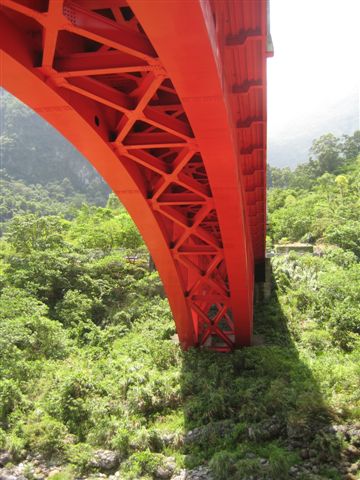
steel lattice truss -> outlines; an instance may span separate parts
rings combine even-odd
[[[135,14],[125,0],[85,0],[23,1],[1,0],[2,11],[14,24],[19,25],[32,43],[36,68],[50,87],[55,89],[83,115],[112,150],[130,175],[153,212],[159,227],[167,242],[180,279],[182,290],[193,319],[196,345],[204,345],[219,351],[227,351],[235,347],[234,324],[228,274],[216,205],[203,157],[182,103],[166,70]],[[258,116],[249,102],[249,96],[256,92],[256,79],[245,79],[233,87],[237,104],[234,108],[243,111],[236,126],[242,147],[240,151],[243,173],[257,179],[257,184],[246,187],[248,208],[254,248],[259,256],[263,255],[265,201],[263,189],[265,132],[263,115]],[[233,55],[234,46],[253,48],[247,41],[248,37],[255,37],[260,31],[245,31],[228,36],[224,57]],[[214,12],[219,7],[214,1]],[[248,161],[252,155],[256,161]],[[260,207],[253,206],[260,202]]]

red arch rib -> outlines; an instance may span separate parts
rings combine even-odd
[[[266,7],[264,1],[232,2],[138,0],[15,1],[2,0],[0,16],[2,73],[1,84],[51,123],[87,157],[121,199],[139,228],[159,270],[174,316],[180,341],[184,348],[194,345],[204,345],[223,352],[251,342],[254,253],[257,261],[264,258],[265,172],[265,93]],[[240,74],[237,70],[237,56],[241,59]]]

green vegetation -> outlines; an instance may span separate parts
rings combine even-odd
[[[44,199],[46,193],[37,186],[33,195],[20,183],[24,183],[33,190],[36,184],[40,183],[47,190],[51,190],[50,197],[63,202],[68,196],[85,197],[88,203],[100,205],[104,205],[109,191],[108,187],[87,160],[80,155],[78,151],[47,123],[30,109],[0,87],[0,99],[1,103],[0,118],[1,129],[0,136],[1,150],[0,154],[1,162],[1,169],[5,170],[6,174],[21,182],[10,186],[6,181],[2,191],[7,194],[9,188],[19,195],[12,196],[13,206],[13,214],[17,211],[19,196],[22,195],[24,202]],[[41,210],[47,207],[42,203]],[[4,179],[4,171],[0,177]],[[68,177],[64,179],[64,171]],[[0,211],[1,219],[4,213]],[[46,209],[44,213],[51,213]]]
[[[45,188],[39,184],[28,184],[21,180],[16,180],[8,175],[5,170],[0,170],[0,189],[1,193],[0,204],[0,217],[2,222],[6,222],[16,215],[31,213],[42,216],[49,215],[60,215],[70,219],[76,216],[79,208],[84,204],[98,205],[107,203],[97,196],[90,198],[83,193],[76,191],[67,178],[57,182],[48,183]]]
[[[273,273],[276,284],[272,298],[267,304],[256,306],[255,333],[264,337],[264,344],[224,355],[202,350],[182,352],[174,340],[175,327],[157,273],[149,271],[146,250],[132,222],[115,197],[111,195],[106,208],[85,205],[70,214],[52,206],[38,187],[39,199],[34,209],[15,207],[15,216],[8,215],[0,245],[0,448],[10,452],[15,463],[31,452],[62,463],[64,469],[52,478],[71,480],[80,473],[90,474],[99,468],[94,459],[98,450],[115,451],[118,464],[111,467],[111,471],[120,470],[123,479],[155,479],[161,468],[170,472],[209,464],[215,480],[255,478],[288,479],[290,469],[298,468],[299,479],[344,479],[344,468],[356,462],[360,445],[345,430],[360,421],[360,160],[351,149],[352,159],[344,149],[339,153],[339,167],[329,161],[317,177],[310,176],[302,188],[287,184],[269,191],[270,229],[268,243],[305,240],[317,244],[318,256],[291,254],[273,258]],[[7,178],[10,210],[13,191],[17,206],[21,201],[21,191]],[[317,478],[301,467],[310,461],[316,462]],[[341,424],[342,429],[331,429],[332,424]],[[317,149],[318,161],[323,152]]]

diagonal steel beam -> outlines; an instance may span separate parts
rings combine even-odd
[[[150,60],[156,57],[156,53],[148,39],[144,34],[119,24],[109,19],[81,7],[77,4],[71,1],[65,1],[63,12],[64,16],[69,22],[64,25],[64,29],[84,37],[109,46],[146,60]]]

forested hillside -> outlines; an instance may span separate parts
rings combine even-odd
[[[76,478],[238,480],[253,479],[352,480],[360,478],[360,178],[359,132],[348,138],[322,137],[313,147],[312,160],[294,171],[271,169],[272,186],[269,191],[269,251],[278,243],[305,241],[316,245],[317,255],[283,254],[272,258],[274,282],[271,301],[256,306],[255,332],[264,342],[226,355],[200,350],[181,351],[176,340],[174,324],[157,273],[150,270],[146,249],[130,218],[112,194],[105,207],[81,205],[83,199],[69,192],[75,203],[65,206],[61,198],[69,185],[63,185],[56,196],[40,186],[28,188],[12,170],[15,180],[5,176],[6,200],[2,203],[4,223],[0,247],[0,479],[69,480]]]
[[[0,161],[1,167],[7,175],[28,185],[40,184],[52,193],[58,189],[63,190],[65,195],[76,193],[84,195],[89,203],[103,205],[110,191],[104,182],[87,160],[82,157],[73,146],[34,112],[4,90],[0,88],[1,114],[0,123],[1,127],[0,138],[1,149],[0,154]]]
[[[100,204],[106,202],[106,198],[103,191],[93,195],[90,200],[85,193],[80,193],[74,189],[67,177],[60,182],[48,183],[45,187],[39,183],[35,184],[29,184],[21,180],[16,180],[8,175],[5,170],[0,170],[0,189],[1,193],[0,202],[0,219],[2,223],[1,230],[13,216],[29,213],[33,213],[42,216],[59,214],[69,219],[77,215],[79,208],[84,204]]]

